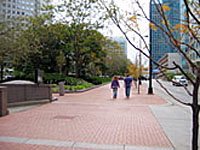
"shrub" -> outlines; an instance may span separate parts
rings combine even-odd
[[[99,77],[95,76],[86,76],[88,77],[84,77],[84,78],[86,81],[96,85],[108,82],[112,81],[111,80],[110,78]]]
[[[45,83],[53,84],[51,83],[56,84],[57,84],[61,81],[64,81],[65,80],[65,76],[61,74],[55,73],[45,73],[43,77],[44,84]]]
[[[87,83],[87,82],[82,79],[70,77],[66,77],[65,80],[65,84],[68,85],[79,85]]]
[[[90,83],[84,83],[86,84],[78,85],[66,85],[64,86],[65,90],[74,91],[85,89],[90,87],[94,85]]]
[[[57,86],[56,88],[52,88],[52,91],[55,92],[59,92],[59,88]]]
[[[52,89],[53,88],[57,87],[57,84],[51,84]]]
[[[27,80],[34,81],[34,75],[35,77],[34,73],[24,73],[19,71],[15,71],[14,73],[14,77],[9,78],[8,80]]]

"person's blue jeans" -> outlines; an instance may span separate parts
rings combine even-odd
[[[129,98],[130,97],[130,93],[131,87],[126,87],[126,97]]]
[[[113,98],[117,98],[117,91],[118,89],[117,88],[113,88]]]

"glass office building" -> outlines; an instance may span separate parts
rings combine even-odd
[[[168,37],[158,28],[157,27],[157,31],[150,29],[151,34],[150,35],[151,48],[152,52],[152,56],[155,61],[157,61],[167,53],[175,53],[176,51],[176,50],[170,42]],[[181,0],[162,0],[161,3],[167,6],[172,10],[168,11],[165,11],[165,15],[168,19],[169,23],[170,21],[171,26],[174,26],[181,23]],[[165,30],[165,26],[161,23],[163,23],[163,19],[162,18],[158,12],[155,4],[151,2],[150,18],[159,25],[163,27]],[[175,32],[173,33],[176,38],[178,37],[180,33]],[[154,64],[154,68],[156,67]]]

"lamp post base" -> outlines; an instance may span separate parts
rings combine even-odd
[[[148,89],[148,94],[153,94],[153,89],[154,88],[150,87]]]

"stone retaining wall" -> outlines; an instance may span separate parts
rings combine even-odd
[[[38,84],[40,85],[35,84],[31,85],[32,84],[3,84],[2,86],[8,87],[7,88],[7,100],[8,104],[11,103],[23,102],[34,101],[38,101],[42,100],[47,99],[51,100],[52,96],[51,88],[50,85]],[[1,87],[1,83],[0,85]]]
[[[0,116],[4,116],[7,115],[8,111],[7,110],[7,87],[3,86],[1,87],[0,85]]]

